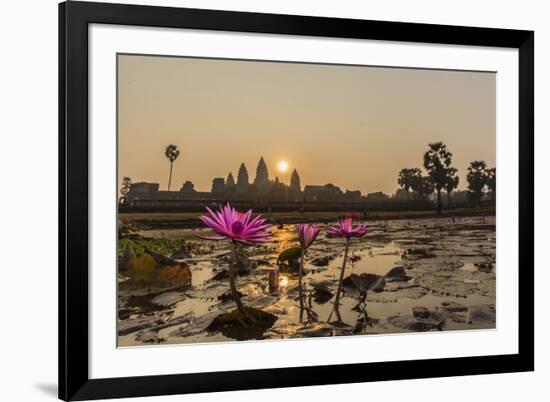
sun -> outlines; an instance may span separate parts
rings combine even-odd
[[[283,173],[287,171],[288,171],[288,164],[287,162],[283,160],[284,161],[279,161],[277,165],[277,168],[279,172]]]

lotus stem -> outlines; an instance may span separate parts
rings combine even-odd
[[[342,322],[341,316],[339,310],[339,303],[343,282],[347,259],[349,248],[349,239],[346,239],[344,255],[339,280],[337,291],[335,298],[334,305],[334,310],[333,310],[336,315],[338,322]],[[329,319],[330,321],[330,316]]]
[[[299,292],[300,310],[300,314],[299,319],[301,324],[303,322],[304,304],[303,288],[303,284],[302,280],[303,276],[303,269],[304,263],[305,249],[302,248],[300,260],[299,273]]]
[[[240,299],[239,294],[236,287],[235,280],[236,275],[237,253],[235,241],[231,241],[231,259],[229,267],[229,278],[230,290],[233,298],[236,303],[238,309],[240,314],[244,320],[248,319],[248,320],[252,321],[245,307]]]

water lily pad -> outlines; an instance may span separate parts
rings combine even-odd
[[[469,307],[467,312],[466,319],[467,324],[490,324],[496,322],[496,311],[494,305],[475,305]]]
[[[154,284],[190,285],[192,275],[188,265],[184,263],[173,260],[156,253],[151,252],[146,249],[144,253],[132,260],[124,274],[130,278],[133,284],[143,283]]]
[[[265,331],[272,327],[278,317],[272,314],[255,308],[245,307],[247,314],[252,318],[253,322],[248,322],[243,326],[243,318],[238,309],[217,316],[208,327],[208,331],[220,331],[223,335],[233,339],[239,340],[258,339],[262,338]]]
[[[416,284],[438,294],[443,295],[463,297],[474,294],[490,297],[494,298],[496,290],[495,285],[494,274],[486,274],[478,272],[455,271],[453,272],[434,272],[430,274],[424,274],[414,279]]]
[[[180,301],[186,299],[186,294],[182,292],[167,292],[159,295],[155,297],[151,300],[151,303],[161,306],[168,307],[175,304]]]
[[[444,322],[444,320],[439,320],[428,318],[426,319],[422,318],[418,318],[412,315],[398,315],[394,316],[388,317],[387,321],[392,324],[398,327],[409,331],[418,332],[423,332],[435,330],[441,330]]]

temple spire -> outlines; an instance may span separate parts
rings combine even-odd
[[[300,190],[301,192],[301,185],[300,178],[296,169],[294,169],[291,176],[290,184],[290,188],[299,192]]]
[[[236,187],[238,192],[244,193],[248,191],[249,183],[249,178],[248,173],[246,167],[244,163],[242,163],[239,169],[238,174]]]
[[[255,185],[259,187],[264,187],[268,185],[269,183],[269,178],[267,166],[263,158],[264,157],[261,157],[258,163],[258,165],[256,171],[256,176],[254,182]]]
[[[225,184],[227,188],[231,188],[235,186],[235,181],[233,176],[231,172],[230,172],[227,177]]]

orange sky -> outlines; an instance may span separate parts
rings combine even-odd
[[[119,183],[123,176],[129,176],[135,181],[158,182],[164,190],[167,186],[170,165],[163,152],[167,144],[176,144],[182,152],[174,164],[172,189],[179,189],[184,181],[191,180],[198,191],[209,191],[213,177],[226,177],[230,171],[236,177],[240,163],[245,162],[252,182],[260,155],[266,160],[271,178],[277,177],[288,184],[293,167],[299,171],[302,185],[332,183],[349,190],[396,192],[398,171],[404,167],[421,167],[423,154],[429,142],[444,141],[453,155],[454,166],[459,169],[460,189],[464,189],[466,169],[470,161],[482,159],[494,167],[496,155],[496,75],[491,73],[266,62],[118,55],[118,121]],[[281,160],[288,161],[288,173],[277,172],[276,165]]]

